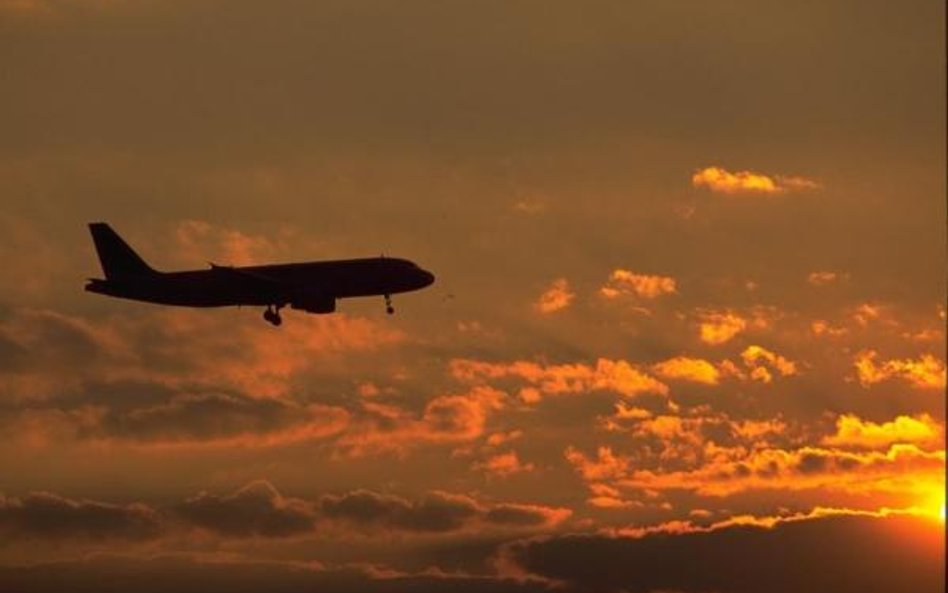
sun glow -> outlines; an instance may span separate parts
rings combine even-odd
[[[929,509],[928,514],[942,523],[944,523],[946,518],[946,503],[944,487],[940,485],[939,490],[932,494],[928,508]]]

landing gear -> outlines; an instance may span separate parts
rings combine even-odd
[[[385,294],[384,296],[386,307],[386,312],[390,315],[394,313],[395,311],[394,307],[392,305],[391,301],[391,297],[389,294]]]
[[[275,326],[280,326],[282,322],[282,319],[279,313],[279,307],[275,307],[271,305],[269,305],[264,312],[263,315],[263,319]]]

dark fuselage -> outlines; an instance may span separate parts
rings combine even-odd
[[[291,305],[296,308],[308,309],[307,304],[343,298],[395,294],[421,289],[435,281],[433,275],[407,260],[381,257],[373,258],[241,267],[213,266],[209,269],[173,272],[150,272],[106,280],[93,279],[85,286],[88,291],[111,296],[162,304],[195,307],[210,307],[244,305],[279,306]]]

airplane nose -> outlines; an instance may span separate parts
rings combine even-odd
[[[421,287],[426,287],[434,283],[435,278],[433,274],[426,270],[420,270],[419,278],[420,276]]]

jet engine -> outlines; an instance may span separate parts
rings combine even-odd
[[[336,300],[333,296],[320,293],[304,293],[293,299],[290,303],[291,308],[304,311],[309,313],[324,314],[335,312],[336,307]]]

